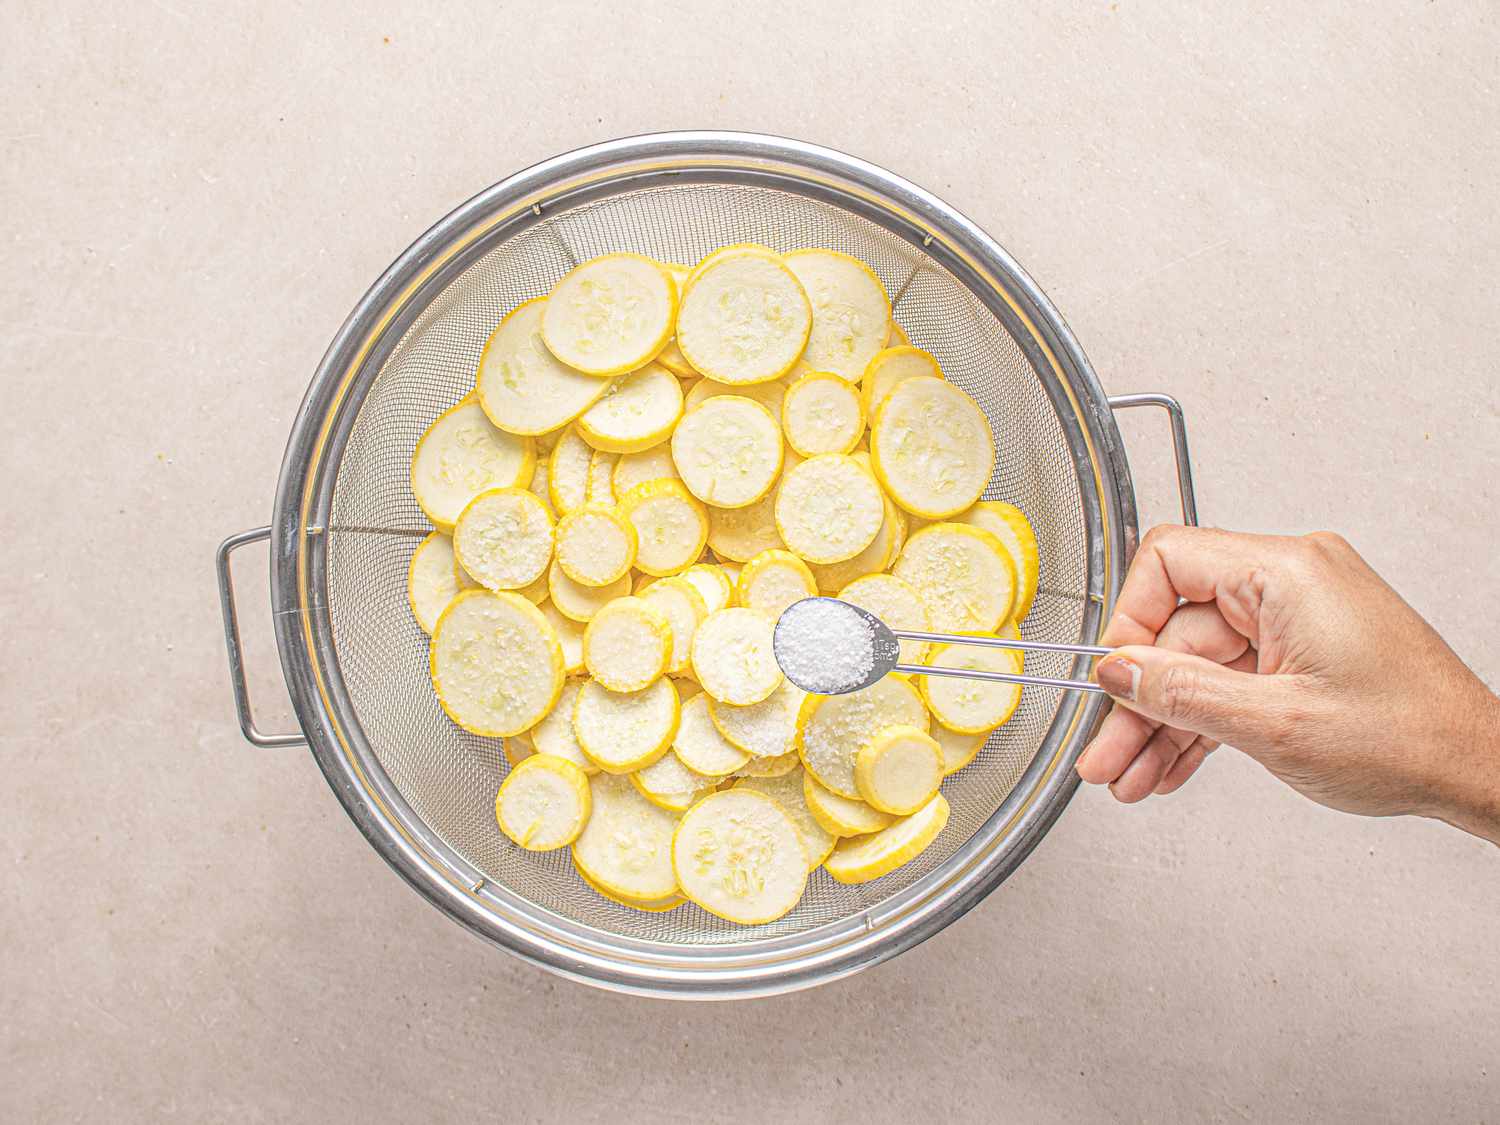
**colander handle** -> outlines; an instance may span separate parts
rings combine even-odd
[[[1172,396],[1160,393],[1139,393],[1108,397],[1108,403],[1113,410],[1145,406],[1159,407],[1167,412],[1171,427],[1173,447],[1184,525],[1197,527],[1198,519],[1192,471],[1188,448],[1184,416],[1181,406]]]
[[[251,709],[244,667],[229,557],[236,548],[271,538],[271,527],[262,527],[232,535],[220,544],[216,557],[217,578],[225,629],[225,636],[231,679],[239,725],[245,738],[257,747],[280,747],[304,745],[307,740],[300,734],[267,734],[256,727]]]

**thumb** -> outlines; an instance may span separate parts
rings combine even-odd
[[[1201,657],[1152,646],[1122,646],[1098,664],[1095,678],[1110,696],[1149,719],[1242,748],[1262,743],[1269,718],[1282,711],[1278,678],[1233,669]]]

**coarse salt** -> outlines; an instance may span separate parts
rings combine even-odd
[[[828,695],[847,692],[863,683],[875,666],[875,633],[867,618],[851,605],[831,598],[809,598],[793,604],[782,614],[774,634],[774,653],[783,673],[796,685],[809,692]]]

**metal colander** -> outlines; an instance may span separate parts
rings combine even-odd
[[[1134,497],[1110,406],[1156,404],[1171,411],[1186,520],[1193,517],[1180,411],[1162,395],[1106,399],[1076,342],[1046,298],[998,246],[945,204],[882,169],[822,148],[753,134],[675,133],[611,142],[556,158],[496,185],[443,219],[406,252],[373,287],[334,339],[299,411],[282,468],[272,526],[233,537],[220,548],[219,573],[236,698],[245,735],[257,745],[309,744],[343,805],[376,849],[425,896],[462,923],[531,961],[597,985],[661,995],[718,996],[768,993],[820,983],[897,953],[961,915],[1016,867],[1059,813],[1077,784],[1071,765],[1102,713],[1103,701],[1048,689],[1027,689],[1014,719],[992,735],[974,763],[944,783],[952,817],[940,838],[915,861],[878,881],[847,887],[816,870],[798,907],[774,924],[743,928],[689,905],[654,915],[606,902],[576,878],[566,851],[537,854],[518,849],[498,831],[492,803],[508,768],[498,740],[463,733],[441,713],[427,674],[427,639],[408,610],[405,587],[409,557],[429,528],[409,489],[409,463],[417,440],[434,418],[471,390],[481,347],[502,316],[522,301],[542,295],[579,260],[624,249],[687,264],[733,241],[842,250],[868,262],[892,293],[896,320],[988,414],[996,437],[997,465],[985,495],[1018,503],[1037,529],[1042,586],[1023,630],[1029,638],[1094,642],[1136,539]],[[271,588],[280,659],[304,735],[264,735],[253,726],[244,684],[227,558],[237,545],[272,538]],[[1082,672],[1065,655],[1029,654],[1027,670],[1061,677]]]

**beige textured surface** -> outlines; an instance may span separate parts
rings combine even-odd
[[[44,4],[21,0],[0,8],[0,370],[6,581],[0,591],[0,947],[0,1119],[29,1120],[682,1120],[1485,1120],[1499,1104],[1500,855],[1432,823],[1358,821],[1305,804],[1229,752],[1177,797],[1128,810],[1085,792],[1023,870],[968,918],[896,962],[815,992],[727,1008],[629,1000],[557,981],[474,940],[410,893],[359,838],[305,753],[252,751],[233,726],[211,571],[212,548],[225,533],[264,522],[290,418],[326,342],[365,287],[426,224],[477,189],[532,161],[596,139],[668,127],[749,127],[828,143],[890,166],[946,197],[1007,244],[1066,312],[1109,389],[1176,392],[1190,409],[1205,520],[1250,529],[1342,528],[1493,684],[1500,678],[1494,524],[1499,456],[1496,9],[1481,2],[1350,7],[1090,4],[1044,20],[983,5],[834,5],[797,19],[776,4],[667,6],[366,5],[344,18],[315,5]],[[1158,419],[1126,425],[1148,514],[1171,515],[1170,483]],[[275,689],[263,599],[247,615],[260,699]]]

